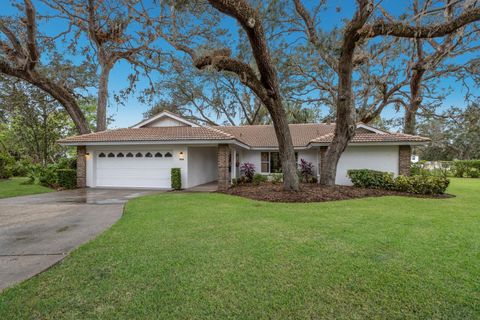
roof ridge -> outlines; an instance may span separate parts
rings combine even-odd
[[[210,130],[211,130],[215,132],[220,133],[230,138],[236,138],[235,136],[229,133],[227,133],[219,129],[214,128],[209,126],[204,126],[202,127]]]

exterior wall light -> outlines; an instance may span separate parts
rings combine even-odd
[[[179,154],[179,160],[184,160],[184,154],[185,153],[181,152]]]
[[[91,158],[90,155],[91,154],[87,152],[85,155],[85,157],[87,160]]]

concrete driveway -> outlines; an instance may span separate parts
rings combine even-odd
[[[159,191],[143,190],[128,190],[120,189],[116,190],[104,189],[79,189],[38,195],[0,199],[0,291],[5,288],[15,283],[31,277],[43,271],[62,259],[71,251],[81,244],[93,238],[109,227],[121,217],[124,203],[130,199]]]

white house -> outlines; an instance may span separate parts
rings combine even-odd
[[[228,187],[232,178],[239,177],[239,166],[245,162],[253,163],[257,172],[267,174],[280,171],[281,165],[278,152],[278,145],[273,127],[269,125],[237,126],[220,126],[216,127],[202,126],[169,112],[163,112],[129,128],[112,130],[70,137],[59,141],[63,145],[77,146],[77,181],[79,187],[165,188],[170,188],[171,168],[181,168],[182,186],[188,188],[218,180],[219,189],[224,189]],[[423,137],[387,132],[359,123],[355,136],[340,159],[336,180],[336,184],[351,184],[346,174],[348,169],[365,168],[391,172],[395,174],[408,174],[411,154],[411,146],[428,143],[428,139]],[[290,130],[298,161],[304,159],[314,164],[315,174],[319,175],[323,156],[333,136],[335,124],[312,123],[310,124],[290,124]]]

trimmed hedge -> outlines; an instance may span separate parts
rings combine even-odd
[[[478,178],[480,175],[480,160],[455,160],[452,167],[455,177],[465,177]]]
[[[358,187],[378,189],[391,189],[394,183],[393,173],[384,172],[366,169],[359,169],[357,170],[348,170],[347,173],[353,184]]]
[[[358,187],[391,190],[419,194],[443,194],[446,190],[450,182],[448,178],[437,176],[426,176],[422,175],[406,176],[401,175],[394,179],[392,173],[383,172],[365,169],[358,170],[349,170],[348,174],[354,186]]]
[[[59,169],[55,172],[57,172],[57,182],[59,187],[66,189],[72,189],[76,187],[76,180],[77,176],[76,174],[76,170],[72,169]]]
[[[182,188],[181,175],[181,169],[179,168],[172,168],[171,171],[171,185],[172,189],[176,190],[180,190]]]
[[[253,175],[252,181],[254,185],[259,185],[261,183],[268,181],[268,177],[259,173],[257,173]]]

